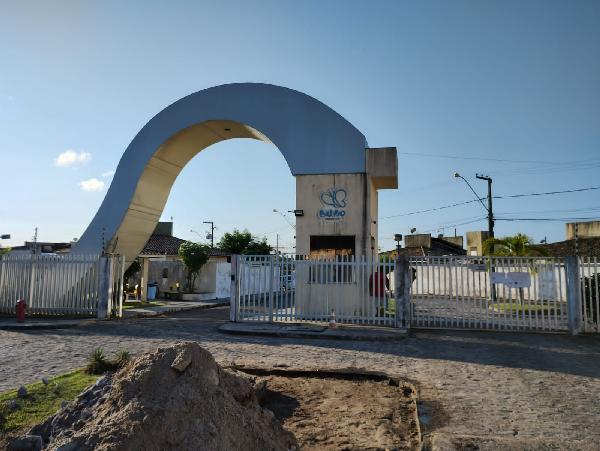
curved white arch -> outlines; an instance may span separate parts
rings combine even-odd
[[[293,175],[312,174],[364,173],[366,140],[362,133],[332,109],[308,95],[286,88],[267,84],[242,83],[218,86],[197,92],[181,99],[161,111],[142,128],[125,151],[119,163],[110,187],[98,211],[72,252],[92,254],[101,252],[105,242],[110,250],[123,255],[130,261],[137,256],[147,241],[161,215],[174,181],[187,162],[203,149],[217,142],[233,138],[253,138],[273,143],[282,153]]]

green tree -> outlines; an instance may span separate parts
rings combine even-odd
[[[232,233],[225,233],[221,239],[218,243],[218,247],[222,250],[229,253],[234,254],[242,254],[246,250],[248,246],[253,240],[253,238],[251,234],[248,230],[240,231],[238,229],[234,229]]]
[[[0,257],[1,257],[6,254],[8,254],[11,250],[11,248],[9,247],[4,248],[0,246]]]
[[[483,246],[483,254],[485,255],[505,257],[514,256],[544,256],[548,253],[543,249],[533,244],[533,240],[525,234],[517,234],[517,235],[498,238],[490,238],[484,241]]]
[[[252,235],[248,230],[240,231],[234,228],[234,231],[230,233],[225,233],[217,245],[222,250],[234,254],[256,254],[260,255],[269,254],[273,249],[267,242],[266,238],[258,239],[252,236]]]
[[[544,256],[548,254],[545,250],[534,245],[531,238],[524,234],[519,234],[500,238],[490,238],[484,241],[483,246],[483,254],[486,255],[502,257],[516,257],[539,256]],[[524,297],[523,288],[519,288],[519,304],[523,304]],[[532,263],[531,272],[535,272],[535,268]]]
[[[207,263],[210,255],[210,246],[203,244],[186,241],[179,246],[178,254],[187,270],[187,288],[189,291],[193,290],[197,276],[203,265]]]
[[[129,279],[131,278],[141,270],[141,266],[140,262],[138,258],[137,257],[125,271],[124,274],[124,283],[128,283]]]

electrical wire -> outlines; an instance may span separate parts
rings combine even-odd
[[[546,192],[517,194],[511,195],[493,196],[493,199],[500,199],[517,198],[539,196],[563,194],[596,190],[600,190],[600,185],[595,187],[592,187]],[[418,214],[432,212],[464,205],[465,205],[479,201],[475,198],[474,200],[466,201],[438,207],[423,210],[419,210],[411,212],[381,217],[380,220],[392,219],[393,218],[409,216]]]
[[[574,217],[552,218],[504,218],[494,217],[494,221],[511,221],[509,222],[516,221],[558,221],[562,222],[567,221],[589,221],[598,220],[600,217]]]
[[[507,163],[537,164],[546,165],[569,165],[584,164],[595,159],[595,158],[583,160],[568,161],[558,162],[560,161],[537,160],[504,159],[498,158],[465,156],[442,154],[436,154],[416,152],[397,151],[398,154],[410,156],[425,157],[462,160],[468,160],[487,161]]]

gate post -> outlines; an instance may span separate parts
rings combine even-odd
[[[395,283],[395,292],[396,302],[395,317],[396,327],[407,330],[410,329],[410,291],[411,285],[410,268],[408,260],[406,256],[398,256],[396,260],[394,279]]]
[[[231,255],[231,273],[230,296],[230,321],[234,322],[238,322],[238,301],[239,295],[238,284],[238,280],[239,255]]]
[[[273,312],[274,290],[274,259],[271,254],[269,257],[270,268],[270,272],[269,277],[270,277],[269,288],[269,322],[272,323],[273,321]]]
[[[575,256],[565,257],[565,264],[567,288],[567,300],[568,324],[569,332],[573,335],[577,335],[581,330],[581,293],[580,286],[579,259]]]
[[[103,256],[100,259],[99,288],[99,296],[97,310],[97,319],[104,319],[108,318],[110,297],[112,296],[112,285],[111,287],[112,279],[111,275],[112,265],[111,257]]]

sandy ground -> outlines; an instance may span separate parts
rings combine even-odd
[[[420,441],[420,433],[416,416],[416,392],[410,387],[391,386],[389,381],[351,380],[332,378],[269,376],[259,378],[267,383],[268,392],[260,405],[271,410],[283,424],[285,428],[294,433],[303,451],[324,451],[366,449],[387,449],[410,450],[418,449]]]
[[[16,387],[44,376],[50,376],[84,365],[86,356],[96,347],[102,347],[109,353],[124,348],[137,353],[180,340],[195,340],[211,351],[219,363],[229,366],[235,364],[264,367],[281,366],[288,368],[340,368],[353,367],[392,373],[414,383],[418,390],[422,430],[426,435],[433,432],[455,436],[472,435],[522,440],[540,440],[559,444],[559,449],[600,449],[600,336],[583,336],[463,331],[417,331],[410,338],[397,342],[356,342],[327,340],[232,336],[219,333],[216,328],[228,320],[228,308],[219,308],[205,311],[191,311],[166,317],[101,323],[73,329],[23,332],[0,331],[0,390]]]

